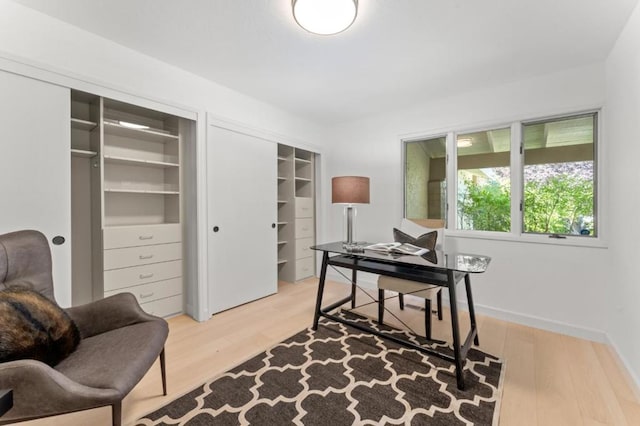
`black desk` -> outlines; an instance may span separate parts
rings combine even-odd
[[[479,344],[470,280],[470,274],[485,272],[490,262],[490,257],[478,255],[432,251],[422,256],[405,255],[399,256],[367,250],[361,253],[354,253],[344,249],[341,242],[314,245],[311,249],[323,252],[323,256],[314,317],[313,330],[317,330],[319,318],[324,317],[388,339],[400,344],[454,363],[456,367],[457,388],[464,389],[464,381],[463,368],[467,353],[472,343]],[[355,304],[355,286],[357,282],[357,271],[361,271],[424,283],[430,286],[436,285],[447,288],[449,293],[453,347],[453,356],[385,334],[359,324],[353,323],[330,313],[345,303]],[[349,296],[323,308],[322,303],[327,270],[329,265],[349,269],[352,273],[352,290]],[[456,284],[464,279],[465,284],[471,325],[468,335],[461,343],[456,293]]]
[[[7,412],[13,407],[13,391],[10,389],[0,389],[0,416],[4,415]]]

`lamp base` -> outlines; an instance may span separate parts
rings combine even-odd
[[[352,245],[356,244],[355,235],[356,234],[355,227],[355,217],[358,213],[354,205],[349,204],[344,207],[343,222],[343,235],[345,235],[345,240],[343,240],[344,245]]]

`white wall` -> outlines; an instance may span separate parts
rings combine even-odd
[[[604,64],[590,66],[552,74],[430,102],[409,110],[385,114],[340,126],[328,140],[326,186],[333,175],[362,175],[371,177],[371,204],[358,207],[358,240],[387,241],[392,238],[392,228],[398,225],[402,215],[403,194],[400,135],[421,133],[428,134],[444,130],[479,127],[507,123],[514,119],[534,118],[603,106],[604,101]],[[573,247],[503,241],[448,237],[447,244],[463,251],[491,255],[493,260],[488,272],[472,278],[475,302],[479,309],[494,316],[598,340],[604,340],[605,323],[602,292],[608,267],[608,250],[604,248]],[[330,204],[330,194],[325,194],[326,233],[320,237],[325,241],[341,239],[341,208]]]
[[[640,385],[640,297],[640,282],[636,268],[640,254],[640,229],[637,217],[640,210],[640,192],[637,186],[640,181],[640,168],[638,163],[640,156],[640,144],[638,140],[640,133],[640,5],[635,10],[606,62],[606,95],[607,117],[605,132],[610,149],[610,204],[616,207],[611,209],[611,253],[612,263],[611,274],[603,284],[607,295],[608,321],[607,331],[611,342],[616,348],[634,376],[636,383]]]

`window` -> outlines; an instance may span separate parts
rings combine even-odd
[[[457,229],[510,232],[511,224],[510,156],[511,136],[511,131],[509,127],[498,129],[457,135]]]
[[[412,219],[446,219],[446,137],[443,136],[424,140],[406,142],[405,147],[405,217]]]
[[[597,154],[598,112],[591,112],[533,121],[520,121],[498,127],[465,132],[451,131],[444,135],[404,142],[404,204],[405,217],[411,219],[448,219],[449,229],[514,234],[536,234],[559,238],[571,236],[585,238],[598,237],[597,208]],[[447,181],[455,183],[447,188]]]
[[[595,221],[595,139],[597,114],[591,114],[523,124],[524,163],[524,181],[523,228],[525,233],[542,233],[547,234],[596,236]]]

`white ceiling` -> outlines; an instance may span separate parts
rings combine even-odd
[[[360,0],[357,21],[345,32],[332,36],[315,36],[296,26],[291,14],[291,0],[15,0],[22,4],[114,41],[321,124],[330,124],[353,120],[367,115],[404,108],[425,100],[605,60],[638,0]]]

